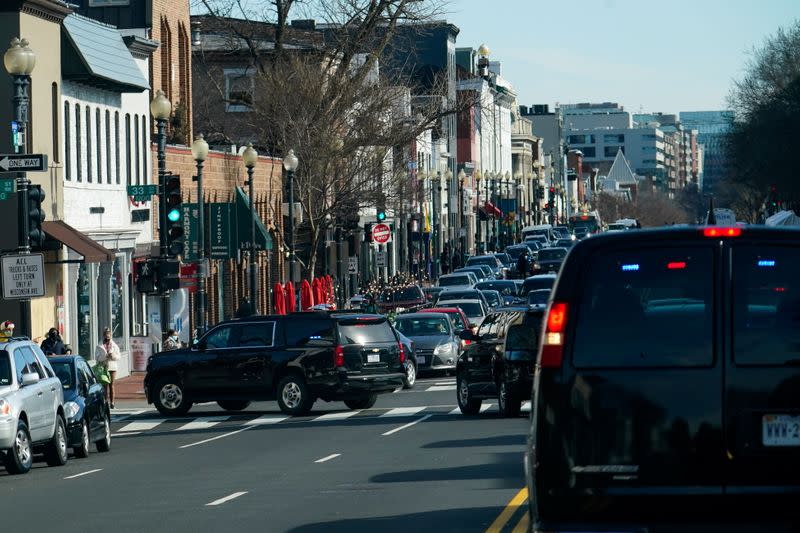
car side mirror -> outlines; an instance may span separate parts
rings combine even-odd
[[[26,386],[35,384],[39,382],[40,380],[38,373],[32,372],[27,372],[22,374],[22,386]]]
[[[473,334],[471,330],[467,329],[465,329],[459,332],[459,339],[469,341],[473,341],[477,340],[475,335]]]
[[[205,351],[207,347],[205,341],[199,340],[195,340],[193,344],[193,349],[197,350],[198,351]]]

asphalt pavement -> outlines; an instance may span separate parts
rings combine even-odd
[[[51,469],[39,458],[31,472],[23,476],[10,476],[0,467],[0,515],[4,527],[29,531],[60,531],[110,530],[115,532],[254,531],[306,533],[327,532],[442,532],[523,531],[526,524],[523,458],[528,412],[513,420],[498,417],[496,402],[485,402],[485,411],[471,418],[458,413],[454,377],[438,377],[418,381],[414,389],[381,396],[371,410],[351,411],[342,404],[319,402],[308,416],[292,418],[281,414],[275,402],[260,402],[239,413],[224,412],[215,404],[196,405],[185,417],[166,419],[141,401],[120,403],[114,413],[111,453],[92,453],[88,459],[71,459],[65,467]]]

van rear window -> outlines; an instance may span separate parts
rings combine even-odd
[[[800,279],[798,275],[800,260],[800,247],[762,246],[737,246],[733,251],[733,347],[734,361],[741,365],[763,365],[784,364],[791,361],[800,361]]]
[[[710,365],[713,361],[713,310],[714,264],[713,251],[708,248],[671,248],[667,249],[604,253],[596,255],[588,262],[579,304],[573,346],[573,364],[578,367],[685,367]]]

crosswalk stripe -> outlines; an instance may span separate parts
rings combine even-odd
[[[315,418],[310,421],[312,422],[324,422],[342,420],[349,418],[358,414],[362,412],[361,410],[353,410],[351,411],[346,411],[330,413],[325,414]]]
[[[481,405],[480,412],[482,413],[490,409],[493,405],[492,403],[486,403]]]
[[[131,422],[119,429],[118,432],[148,431],[154,428],[167,420],[168,419],[162,418],[157,419],[147,419],[147,420]]]
[[[175,431],[183,431],[207,429],[229,419],[229,416],[216,416],[212,417],[199,417],[175,429]]]
[[[289,417],[282,416],[268,415],[264,415],[260,417],[246,422],[245,421],[245,426],[258,425],[264,425],[275,424],[287,419]]]
[[[432,386],[426,389],[426,392],[453,391],[457,390],[456,389],[456,385],[454,384],[452,385],[440,385]]]
[[[529,401],[527,401],[523,403],[521,407],[521,411],[530,412],[531,408],[531,402]]]
[[[461,411],[459,407],[456,407],[456,408],[449,412],[448,415],[460,415],[461,413]]]
[[[401,407],[392,409],[385,413],[379,416],[382,417],[392,417],[411,416],[418,413],[426,408],[426,405],[421,407]]]
[[[453,380],[452,381],[436,382],[433,384],[437,386],[448,385],[455,385],[457,381]]]

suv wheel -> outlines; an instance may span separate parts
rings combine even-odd
[[[513,396],[509,390],[505,379],[500,379],[498,387],[498,407],[500,416],[507,417],[515,417],[519,416],[521,408],[521,401]]]
[[[96,442],[96,448],[98,452],[106,452],[110,451],[111,441],[110,415],[106,414],[104,418],[103,434],[103,438],[97,441]]]
[[[242,401],[229,400],[225,401],[218,401],[217,404],[223,409],[229,411],[240,411],[246,409],[250,405],[251,401]]]
[[[471,393],[469,390],[469,383],[463,372],[457,375],[457,399],[458,405],[462,413],[466,415],[473,415],[478,414],[483,400],[473,398]]]
[[[416,381],[416,377],[417,371],[416,366],[413,362],[409,362],[406,369],[406,376],[403,381],[403,389],[412,389]]]
[[[85,419],[81,423],[81,442],[79,446],[72,447],[75,457],[82,458],[87,458],[90,452],[90,443],[89,430],[88,425]]]
[[[61,416],[57,416],[55,429],[52,438],[47,444],[44,450],[45,460],[49,466],[61,466],[65,465],[68,459],[68,455],[66,433],[64,421]]]
[[[377,393],[373,393],[366,396],[355,399],[344,400],[345,405],[349,408],[354,410],[361,409],[366,409],[370,408],[374,406],[377,400]]]
[[[192,403],[187,398],[181,384],[178,383],[179,380],[175,377],[168,376],[158,380],[154,388],[154,396],[153,401],[156,408],[161,414],[168,416],[180,416],[185,414],[190,410]]]
[[[33,452],[28,428],[25,422],[20,420],[17,425],[17,429],[12,448],[6,451],[5,456],[5,462],[6,470],[11,474],[25,474],[31,469],[33,460]]]
[[[277,402],[282,412],[292,416],[301,416],[307,414],[312,408],[314,401],[303,378],[296,374],[291,374],[282,378],[278,384],[277,389]]]

